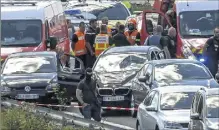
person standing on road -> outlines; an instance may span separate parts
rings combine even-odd
[[[100,28],[100,34],[97,35],[95,39],[95,45],[94,43],[95,51],[95,56],[97,57],[105,50],[110,46],[112,42],[112,38],[107,34],[107,26],[102,24]]]
[[[168,31],[168,35],[166,36],[162,36],[160,40],[160,42],[162,49],[164,49],[165,52],[167,57],[174,58],[176,58],[176,29],[174,27],[170,27]]]
[[[92,70],[91,68],[87,68],[85,74],[85,78],[79,82],[76,92],[76,96],[81,105],[83,106],[82,111],[84,118],[89,119],[91,119],[91,117],[96,121],[100,122],[101,120],[101,105],[97,97],[97,93],[96,82],[92,77]]]
[[[87,31],[86,32],[85,37],[86,43],[90,45],[91,50],[90,53],[87,54],[87,66],[91,68],[92,68],[94,63],[96,60],[95,51],[94,44],[95,38],[97,34],[97,21],[96,19],[92,19],[89,21],[89,25],[91,26],[89,26]]]
[[[124,33],[125,31],[125,26],[121,24],[120,26],[119,24],[119,30],[117,34],[113,36],[113,42],[112,42],[114,46],[118,47],[121,46],[130,46],[130,44],[126,37]]]
[[[102,24],[107,26],[107,32],[109,36],[112,36],[112,32],[110,27],[108,25],[108,20],[109,22],[108,17],[103,17],[102,20]]]
[[[148,46],[153,45],[159,47],[161,50],[161,47],[160,40],[162,36],[163,28],[161,25],[157,25],[154,29],[154,31],[153,35],[152,35],[148,37],[147,38],[144,44],[144,45]]]
[[[85,24],[84,22],[80,22],[79,25],[79,30],[75,32],[73,36],[72,37],[72,49],[74,53],[74,55],[83,61],[85,68],[86,66],[86,58],[87,52],[85,38],[85,33],[84,35],[85,29]],[[80,64],[76,59],[75,68],[79,68],[80,66]]]
[[[204,63],[209,69],[213,76],[215,77],[215,76],[218,71],[218,67],[219,53],[219,27],[216,27],[214,30],[214,36],[208,39],[204,46],[203,51],[203,56],[205,60]]]
[[[128,31],[125,32],[125,34],[127,38],[131,45],[140,45],[140,34],[136,28],[136,26],[137,24],[135,19],[130,19],[128,22]]]

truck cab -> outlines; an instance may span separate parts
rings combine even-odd
[[[155,0],[154,5],[153,4],[154,10],[144,10],[142,16],[142,24],[141,33],[142,37],[141,41],[143,44],[145,40],[152,32],[151,28],[155,25],[162,25],[165,33],[171,27],[175,27],[177,32],[177,38],[176,36],[177,45],[176,56],[179,58],[188,58],[200,60],[202,59],[201,54],[202,56],[203,47],[209,37],[213,36],[213,29],[219,25],[219,12],[218,1],[210,0],[195,0],[191,1],[179,0]],[[168,10],[173,10],[174,19],[167,16],[166,14]],[[149,24],[151,20],[153,24]]]

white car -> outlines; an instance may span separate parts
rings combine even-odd
[[[193,98],[196,92],[202,88],[204,87],[202,86],[188,85],[185,86],[183,85],[179,86],[170,86],[157,88],[152,90],[147,96],[144,101],[140,104],[138,109],[136,126],[137,130],[174,130],[172,129],[188,130],[188,126],[190,119],[190,109],[192,101]]]

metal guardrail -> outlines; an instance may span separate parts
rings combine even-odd
[[[76,116],[73,114],[67,114],[61,111],[52,110],[51,108],[42,107],[38,106],[36,106],[34,110],[30,112],[37,114],[41,113],[42,115],[46,115],[45,114],[52,120],[62,124],[64,123],[68,125],[72,125],[85,127],[94,129],[109,130],[130,130],[127,128],[125,128],[121,126],[113,126],[109,124],[102,122],[98,122],[91,120],[85,119],[78,116]],[[5,107],[17,107],[21,106],[18,101],[9,99],[6,99],[1,101],[1,105]]]

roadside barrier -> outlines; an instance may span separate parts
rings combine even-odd
[[[82,108],[83,106],[74,105],[72,104],[68,106],[69,105],[59,105],[49,104],[45,104],[31,103],[32,104],[36,106],[40,106],[53,107],[60,107],[73,108],[71,107],[78,108]],[[130,108],[116,107],[100,107],[104,110],[117,110],[130,111],[134,110],[136,111],[139,109],[135,108]],[[19,104],[22,104],[26,102],[20,101]]]

